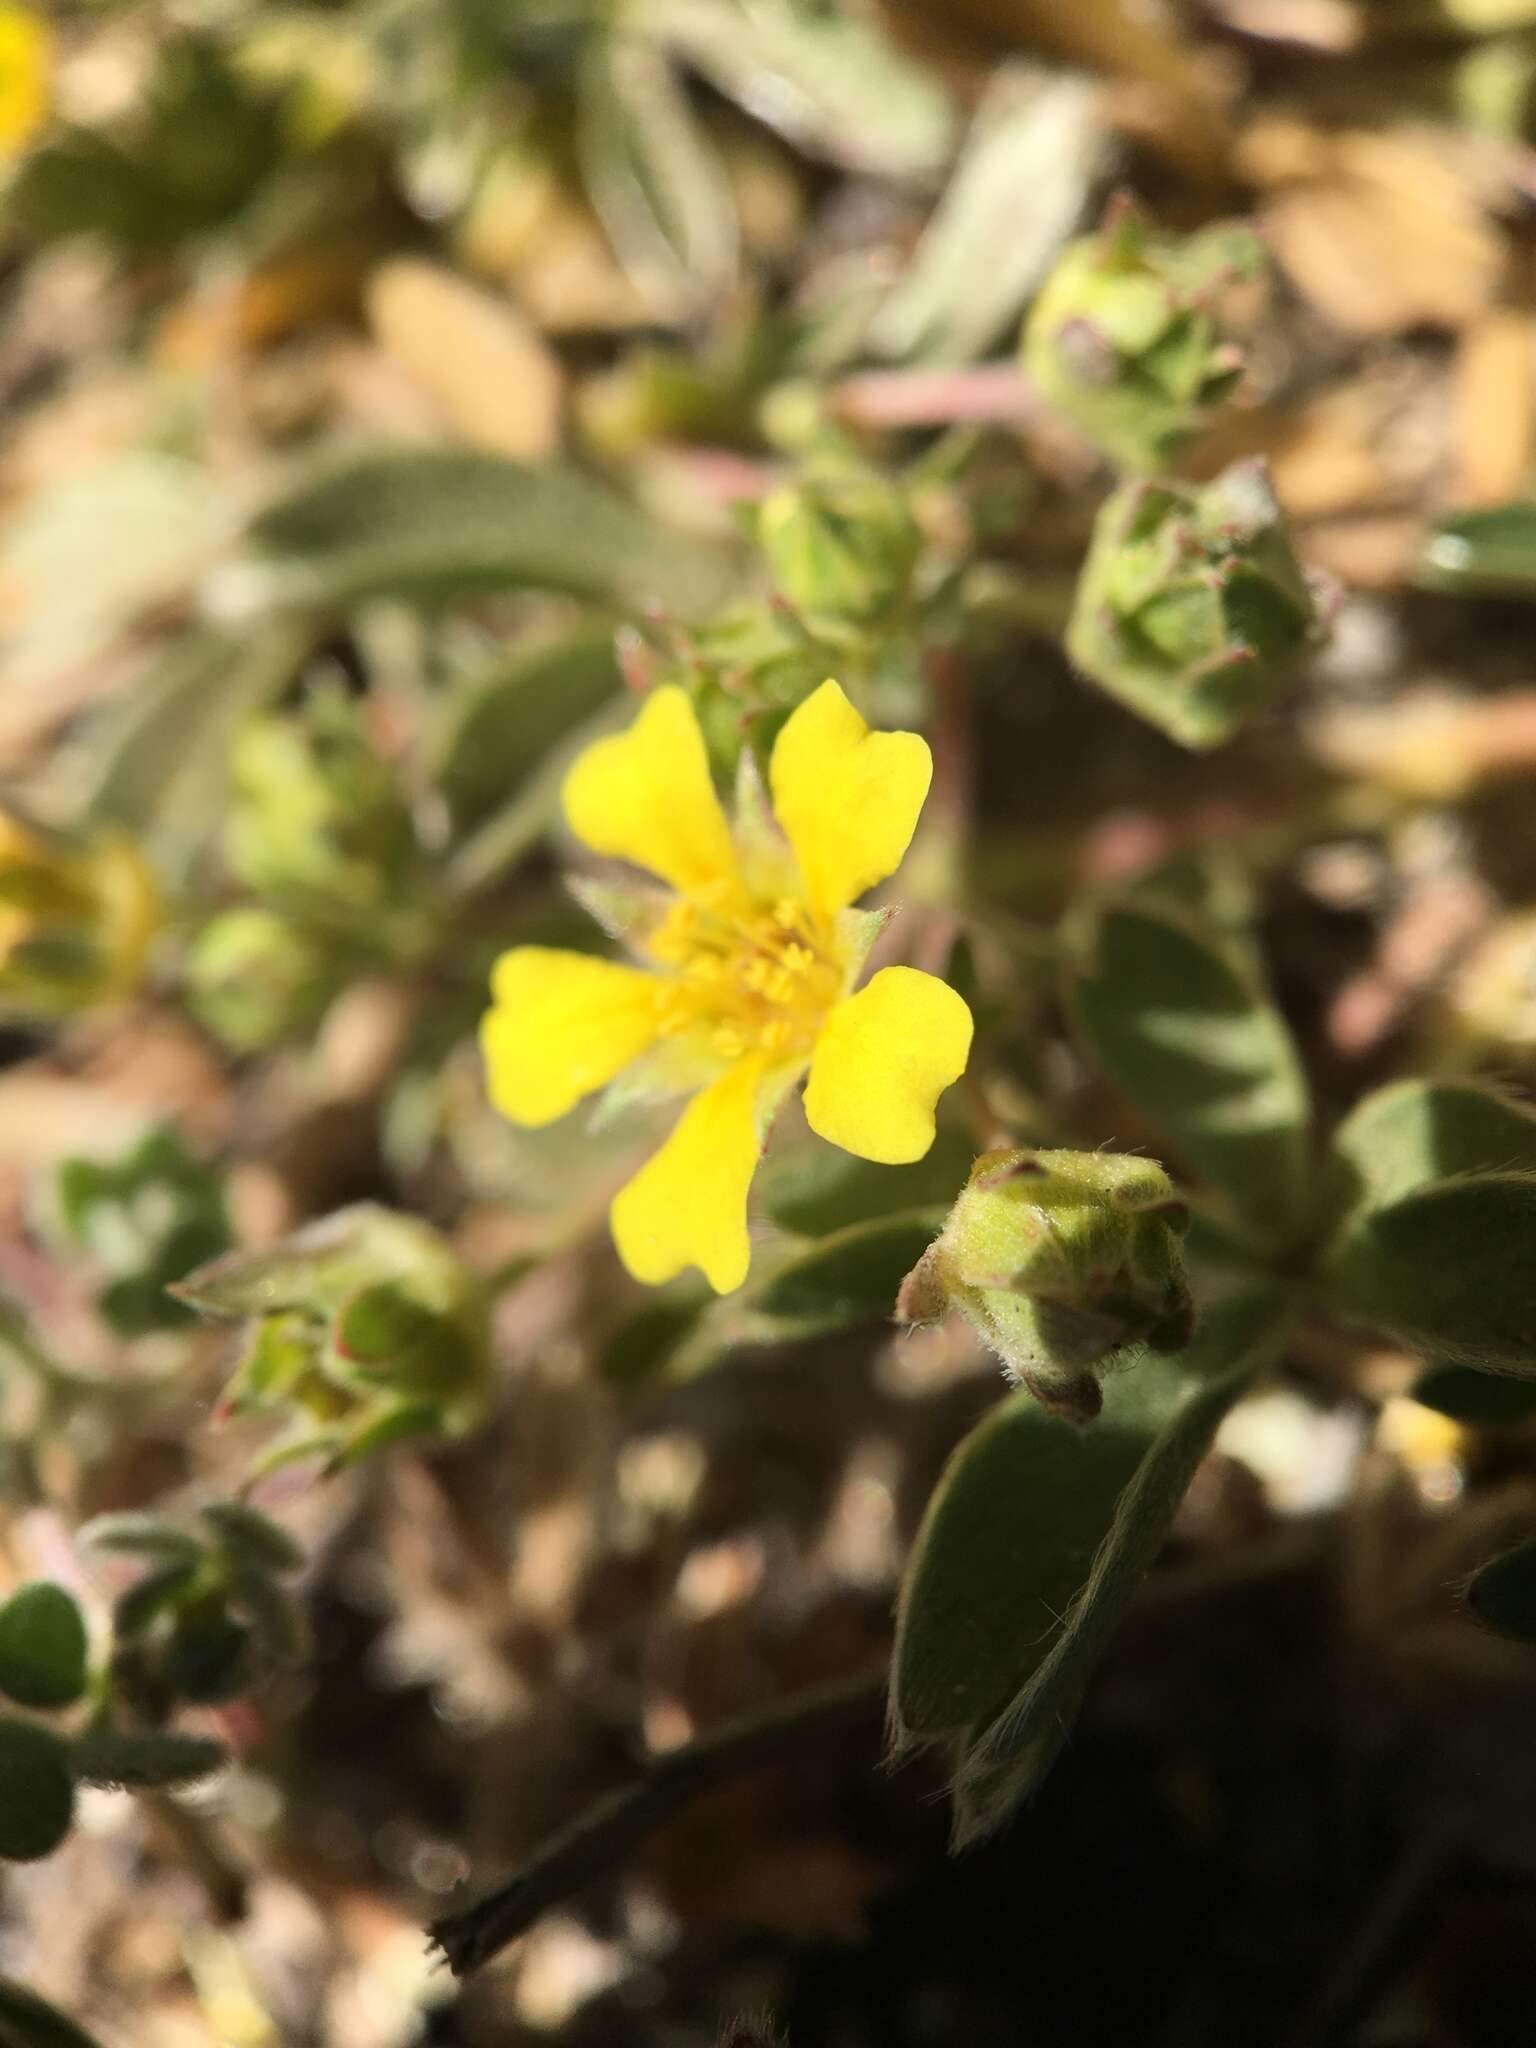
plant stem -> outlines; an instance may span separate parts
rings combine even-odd
[[[686,1744],[652,1759],[637,1782],[609,1793],[535,1851],[527,1861],[474,1904],[435,1920],[429,1932],[456,1975],[468,1976],[531,1926],[540,1916],[632,1851],[648,1836],[711,1789],[759,1769],[813,1736],[869,1716],[875,1725],[885,1696],[886,1667],[809,1690],[771,1707],[726,1722]]]

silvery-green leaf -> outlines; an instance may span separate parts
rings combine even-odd
[[[577,138],[588,193],[626,269],[662,311],[694,312],[714,304],[732,283],[737,263],[737,224],[729,181],[668,61],[653,42],[621,32],[592,38],[579,83]]]
[[[985,353],[1016,320],[1049,264],[1083,214],[1104,166],[1107,143],[1099,90],[1084,78],[1017,63],[1001,67],[987,88],[943,196],[900,280],[870,325],[868,339],[875,354],[929,364],[964,364]]]
[[[656,0],[647,13],[647,26],[723,92],[800,147],[857,173],[927,184],[938,178],[952,146],[956,124],[954,105],[932,75],[907,58],[875,24],[843,9],[809,10],[781,0]]]
[[[227,613],[247,616],[274,609],[329,611],[386,595],[430,604],[487,591],[529,589],[556,591],[638,612],[652,606],[688,615],[710,609],[725,593],[732,577],[728,559],[716,544],[668,532],[606,486],[572,469],[537,469],[491,454],[445,449],[385,448],[345,458],[268,506],[251,524],[251,552],[210,586],[209,601]]]

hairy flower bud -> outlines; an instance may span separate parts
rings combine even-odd
[[[1065,645],[1075,664],[1104,688],[1185,746],[1202,749],[1218,745],[1284,684],[1298,660],[1323,634],[1317,593],[1298,561],[1262,463],[1244,460],[1199,489],[1166,482],[1135,482],[1116,492],[1101,509],[1077,590]]]
[[[71,841],[0,814],[0,1010],[19,1016],[53,1018],[130,995],[142,977],[149,948],[163,920],[160,892],[140,852],[126,835],[112,831],[85,842]]]
[[[906,596],[918,557],[922,537],[899,490],[887,479],[850,465],[814,472],[800,482],[773,492],[758,509],[757,533],[775,583],[786,599],[812,626],[822,631],[870,626],[889,616]]]
[[[899,1320],[935,1322],[951,1307],[961,1311],[1015,1379],[1047,1406],[1077,1419],[1091,1419],[1101,1404],[1095,1369],[1136,1342],[1161,1350],[1178,1350],[1191,1336],[1193,1311],[1183,1269],[1181,1242],[1187,1219],[1185,1206],[1162,1167],[1136,1156],[1062,1150],[1001,1150],[981,1156],[938,1238],[904,1283],[896,1306]]]
[[[1157,471],[1235,388],[1243,372],[1242,354],[1222,333],[1216,306],[1224,289],[1258,274],[1263,259],[1260,243],[1247,231],[1217,227],[1184,239],[1154,234],[1134,208],[1118,203],[1100,230],[1066,248],[1035,300],[1024,333],[1024,365],[1047,401],[1115,463],[1134,470]]]

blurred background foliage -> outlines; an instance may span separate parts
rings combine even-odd
[[[466,1984],[433,1966],[422,1924],[630,1774],[633,1755],[888,1657],[897,1587],[946,1456],[984,1414],[980,1455],[1036,1458],[986,1589],[1006,1601],[1045,1501],[1069,1571],[1026,1592],[1064,1601],[1102,1528],[1104,1483],[1069,1424],[1011,1395],[962,1320],[895,1333],[889,1308],[987,1144],[1144,1148],[1228,1190],[1232,1220],[1306,1195],[1310,1135],[1401,1074],[1536,1084],[1536,676],[1536,3],[1524,0],[330,0],[0,0],[0,1481],[0,1789],[32,1787],[0,1902],[0,2042],[74,2041],[35,1992],[111,2048],[768,2042],[759,2009],[799,2045],[1381,2043],[1500,2048],[1525,2040],[1536,1881],[1530,1649],[1536,1444],[1529,1386],[1309,1322],[1270,1381],[1223,1420],[1058,1767],[1007,1835],[946,1862],[942,1759],[878,1775],[878,1707],[702,1802]],[[560,775],[655,680],[687,681],[722,778],[829,672],[880,722],[928,732],[938,775],[901,887],[900,956],[948,976],[976,1012],[978,1057],[924,1162],[890,1171],[807,1146],[791,1111],[762,1174],[753,1281],[719,1304],[685,1280],[647,1297],[619,1272],[601,1218],[653,1128],[642,1112],[523,1133],[489,1113],[474,1038],[491,961],[509,942],[598,943],[565,886]],[[1263,248],[1223,280],[1224,342],[1179,313],[1172,374],[1223,405],[1182,449],[1156,515],[1226,532],[1231,465],[1267,462],[1264,595],[1293,671],[1218,754],[1185,752],[1104,652],[1137,611],[1073,622],[1074,586],[1115,483],[1097,416],[1018,338],[1059,255],[1123,189],[1178,247]],[[1191,1010],[1233,1011],[1232,1090],[1283,1083],[1277,1136],[1246,1150],[1181,1098],[1148,1117],[1102,949],[1151,922],[1172,946],[1195,909],[1231,947],[1185,954]],[[1115,1480],[1167,1417],[1161,1365],[1109,1381],[1103,1471]],[[1089,915],[1081,897],[1156,871],[1160,893]],[[958,1709],[914,1680],[902,1711],[943,1733]],[[1231,640],[1224,610],[1196,628],[1201,662]],[[1346,1124],[1331,1171],[1376,1145]]]

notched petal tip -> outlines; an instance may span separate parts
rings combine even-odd
[[[964,999],[937,977],[903,965],[882,969],[864,988],[835,1006],[813,1053],[805,1094],[806,1119],[819,1135],[859,1156],[884,1164],[908,1164],[924,1156],[934,1140],[937,1098],[965,1071],[973,1033],[973,1019]]]
[[[595,742],[578,757],[565,778],[562,795],[567,822],[576,837],[598,854],[631,862],[690,894],[736,877],[736,858],[730,830],[711,778],[705,742],[689,698],[681,688],[671,684],[654,690],[627,731]]]
[[[913,732],[873,732],[836,682],[829,679],[799,705],[778,736],[769,768],[774,810],[793,847],[810,903],[822,915],[830,918],[896,869],[909,845],[932,779],[932,757],[926,741]]]
[[[533,1129],[547,1124],[566,1114],[582,1097],[607,1084],[652,1044],[657,1036],[656,979],[642,971],[597,957],[530,945],[511,950],[496,962],[492,976],[493,1006],[481,1020],[480,1039],[492,1104],[511,1121]]]

